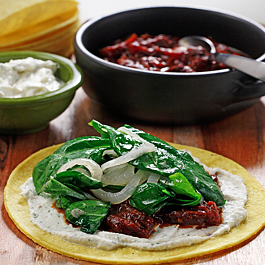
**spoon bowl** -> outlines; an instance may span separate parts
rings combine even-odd
[[[182,46],[188,47],[195,46],[201,46],[207,50],[209,52],[213,54],[217,53],[216,52],[216,49],[212,41],[209,39],[205,37],[199,36],[193,35],[195,36],[188,36],[181,38],[178,42],[179,45]]]
[[[180,39],[178,43],[181,46],[189,47],[194,46],[201,46],[211,53],[217,61],[223,63],[227,66],[233,68],[242,72],[265,82],[265,63],[257,61],[253,59],[244,56],[248,56],[242,52],[232,48],[232,50],[242,56],[224,53],[217,53],[214,45],[212,41],[205,37],[199,36],[193,35],[195,36],[187,36]]]

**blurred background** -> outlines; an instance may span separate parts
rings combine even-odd
[[[190,5],[202,7],[211,7],[216,8],[243,15],[252,19],[260,23],[265,24],[265,0],[199,0],[201,1],[195,0],[136,0],[132,1],[120,0],[99,0],[95,1],[89,0],[78,0],[79,4],[80,16],[81,21],[98,16],[105,15],[114,12],[127,9],[141,7],[145,7],[157,5],[177,5],[190,6]]]

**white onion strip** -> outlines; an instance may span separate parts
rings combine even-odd
[[[124,185],[128,184],[131,179],[133,178],[135,173],[134,174],[135,167],[127,163],[126,164],[122,164],[118,166],[113,167],[106,169],[102,177],[102,181],[103,185]]]
[[[58,173],[62,172],[77,165],[82,165],[86,167],[89,171],[91,175],[92,178],[99,180],[101,180],[102,176],[102,170],[100,166],[93,160],[91,159],[82,158],[78,158],[69,161],[62,166],[57,172]]]
[[[141,176],[140,183],[138,184],[141,184],[145,182],[145,180],[146,182],[149,176],[150,176],[150,172],[148,171],[143,170],[139,169],[136,174],[142,175]]]
[[[118,165],[127,163],[133,160],[146,153],[152,152],[155,151],[155,146],[151,143],[145,140],[135,133],[131,132],[130,130],[125,127],[121,127],[117,129],[118,131],[123,132],[136,139],[137,140],[141,141],[143,144],[142,144],[138,147],[133,148],[131,151],[126,154],[114,159],[107,162],[101,165],[102,171],[106,170],[108,168],[113,167]]]
[[[139,146],[134,148],[126,154],[114,159],[107,162],[101,165],[102,172],[108,168],[113,167],[118,165],[127,163],[141,156],[146,153],[152,152],[155,150],[155,146],[153,144],[149,143],[144,143]]]
[[[150,144],[149,142],[145,140],[137,134],[133,132],[127,128],[123,126],[121,127],[120,127],[116,130],[124,133],[125,133],[138,140],[144,143],[148,143]]]
[[[147,181],[147,183],[152,183],[157,184],[159,179],[160,179],[161,176],[155,173],[151,173]]]
[[[109,192],[105,191],[102,189],[91,189],[91,192],[99,199],[105,202],[109,202],[112,204],[118,204],[126,200],[131,197],[136,188],[143,179],[144,178],[146,179],[147,176],[145,172],[141,170],[138,170],[138,171],[131,180],[121,191],[117,192]]]
[[[118,156],[116,152],[113,150],[104,150],[103,155],[103,156],[108,155],[112,156],[113,157],[117,157]]]

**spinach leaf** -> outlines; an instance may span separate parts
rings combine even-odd
[[[70,184],[67,185],[62,183],[55,178],[53,177],[51,177],[45,184],[43,188],[43,192],[54,195],[61,196],[69,196],[82,200],[88,199],[85,193],[82,190],[75,186]]]
[[[219,206],[223,205],[225,202],[223,195],[219,187],[199,163],[198,163],[186,152],[177,149],[167,143],[156,137],[125,124],[125,127],[138,135],[145,140],[155,145],[155,152],[145,154],[130,162],[134,166],[139,169],[147,170],[168,177],[177,172],[182,173],[192,185],[192,186],[200,192],[206,201],[214,201]],[[134,146],[139,145],[139,141],[134,139],[128,135],[122,136],[120,132],[110,126],[105,125],[93,120],[90,124],[101,134],[103,138],[108,138],[113,149],[120,155],[130,151]]]
[[[94,129],[100,133],[102,138],[105,139],[109,139],[109,143],[112,148],[116,153],[120,155],[120,156],[125,154],[132,150],[134,148],[141,145],[143,143],[142,142],[135,139],[134,139],[128,135],[118,131],[114,128],[110,126],[101,124],[100,122],[93,120],[88,124],[94,127]]]
[[[81,172],[74,170],[68,170],[56,174],[54,178],[55,179],[60,182],[64,184],[71,184],[76,186],[80,188],[80,189],[85,188],[91,188],[93,189],[102,188],[103,186],[102,182],[87,175]]]
[[[190,207],[198,205],[202,197],[200,193],[196,192],[194,188],[182,173],[176,172],[175,174],[171,175],[168,179],[166,178],[161,178],[159,181],[162,185],[172,190],[176,195],[173,201],[175,200],[175,204],[183,206],[190,206]]]
[[[72,205],[72,203],[77,201],[77,199],[69,196],[62,197],[64,196],[59,196],[59,197],[56,201],[56,207],[60,209],[66,210],[69,206],[71,203]]]
[[[130,202],[133,206],[147,214],[150,215],[160,210],[163,206],[167,205],[194,206],[198,205],[201,199],[201,194],[197,193],[192,186],[185,177],[180,173],[178,172],[168,177],[160,179],[158,184],[150,183],[145,183],[138,186],[133,194],[130,199]]]
[[[91,234],[95,233],[95,232],[98,228],[103,220],[106,216],[110,207],[110,203],[108,203],[96,200],[83,200],[85,201],[81,201],[75,202],[69,205],[65,212],[65,216],[67,220],[76,225],[81,227],[81,231]]]
[[[78,158],[89,158],[93,160],[98,163],[101,163],[103,153],[105,150],[110,148],[109,141],[105,139],[98,137],[82,137],[68,141],[60,147],[51,155],[47,157],[41,161],[34,167],[32,175],[34,184],[37,194],[39,194],[45,190],[47,190],[45,186],[48,181],[57,174],[57,172],[61,166],[71,160]]]
[[[56,174],[53,178],[53,175],[45,184],[43,188],[43,191],[50,194],[65,196],[69,196],[74,197],[80,199],[85,199],[90,198],[89,194],[84,193],[81,189],[83,188],[87,188],[87,189],[91,188],[95,189],[103,187],[103,186],[102,182],[96,179],[94,179],[81,172],[73,170],[68,170]]]
[[[109,148],[109,141],[105,139],[105,140],[100,137],[94,136],[83,136],[85,137],[81,137],[70,140],[66,142],[61,146],[53,153],[58,154],[64,154],[76,152],[80,152],[96,148]]]
[[[40,161],[34,168],[32,173],[33,181],[37,194],[39,194],[43,191],[42,189],[44,184],[45,184],[52,174],[56,165],[56,164],[52,162],[57,159],[57,155],[53,154],[49,156]]]
[[[183,174],[196,190],[198,190],[206,201],[214,201],[217,206],[222,206],[225,202],[224,197],[218,185],[204,169],[201,165],[194,160],[191,155],[184,151],[177,149],[165,142],[156,137],[134,128],[130,126],[126,125],[125,127],[129,129],[147,141],[153,143],[156,147],[155,155],[151,158],[154,158],[147,163],[146,161],[140,157],[133,162],[133,165],[139,168],[146,168],[162,175],[167,176],[173,175],[174,173],[179,172]]]
[[[162,186],[152,183],[143,183],[145,184],[138,185],[135,191],[130,198],[130,202],[132,206],[140,210],[149,215],[151,215],[156,212],[160,210],[161,208],[167,204],[168,199],[174,196]]]

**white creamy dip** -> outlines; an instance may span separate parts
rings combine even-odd
[[[0,98],[18,98],[38,95],[57,90],[62,86],[63,82],[55,77],[54,74],[58,66],[56,63],[50,60],[45,61],[30,57],[23,59],[11,60],[5,63],[0,63]]]
[[[213,237],[228,233],[232,227],[237,226],[246,218],[247,213],[244,207],[247,200],[247,190],[245,185],[243,179],[238,176],[233,175],[219,168],[209,168],[204,165],[206,171],[212,174],[217,173],[222,192],[226,201],[224,206],[222,215],[223,219],[223,223],[218,226],[213,226],[201,229],[191,228],[180,229],[177,225],[161,228],[157,228],[155,233],[148,239],[135,237],[122,234],[103,231],[98,231],[94,234],[88,234],[81,232],[79,228],[75,228],[64,221],[63,214],[58,213],[56,209],[52,207],[54,200],[49,197],[43,197],[37,195],[31,178],[21,186],[22,194],[28,202],[31,216],[31,221],[40,228],[45,231],[59,237],[64,240],[74,243],[94,247],[105,250],[109,250],[121,247],[130,247],[142,250],[165,250],[183,246],[187,246],[204,241]]]

